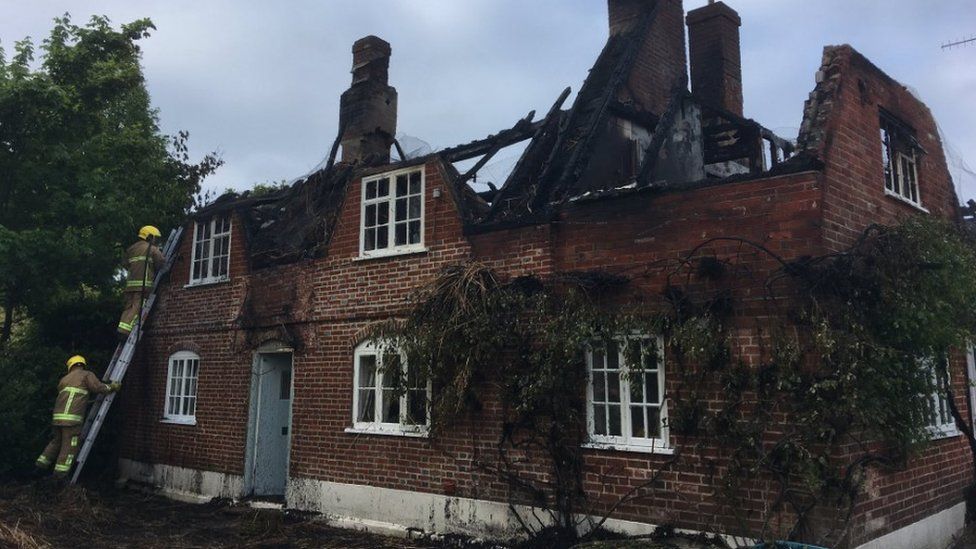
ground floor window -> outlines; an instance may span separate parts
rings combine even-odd
[[[169,359],[164,415],[164,420],[181,423],[195,423],[195,418],[197,395],[197,387],[200,357],[194,353],[186,351],[181,351],[172,355]]]
[[[587,391],[587,418],[589,439],[593,446],[599,446],[648,451],[668,449],[667,410],[665,399],[665,380],[663,340],[653,337],[630,337],[592,344],[586,351],[586,359],[589,376]]]
[[[957,428],[949,406],[946,390],[950,374],[948,358],[943,358],[938,361],[926,361],[926,366],[932,369],[933,383],[935,388],[932,394],[928,396],[928,426],[934,439],[958,435]]]
[[[429,424],[430,385],[416,367],[412,367],[401,354],[372,342],[366,342],[357,347],[354,354],[354,375],[353,420],[355,429],[393,433],[424,433]]]

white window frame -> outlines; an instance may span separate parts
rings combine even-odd
[[[425,242],[426,212],[425,196],[426,184],[426,173],[425,166],[420,165],[362,178],[361,183],[361,192],[359,254],[360,259],[416,253],[426,251]],[[420,171],[420,239],[418,243],[395,245],[396,226],[395,211],[396,199],[396,176],[407,175],[409,184],[409,174]],[[366,250],[366,208],[370,205],[386,203],[388,209],[387,248]],[[389,179],[389,193],[386,197],[367,199],[367,184],[384,178]],[[407,197],[412,196],[408,189]],[[407,234],[409,240],[409,228]],[[407,211],[409,216],[409,205]]]
[[[191,260],[189,266],[189,282],[186,286],[193,286],[217,283],[226,281],[230,279],[230,259],[232,250],[233,218],[230,214],[216,215],[205,221],[194,223],[193,239],[191,249]],[[210,235],[205,245],[207,249],[206,260],[208,264],[208,276],[196,278],[194,276],[194,269],[198,261],[197,254],[198,239],[202,225],[209,225]],[[218,237],[227,237],[226,274],[218,276],[213,276],[214,244]],[[227,219],[227,230],[216,234],[217,220]]]
[[[928,358],[926,367],[930,367],[935,388],[931,395],[927,396],[930,406],[930,410],[933,415],[927,425],[931,440],[954,437],[961,434],[957,427],[948,405],[948,400],[942,389],[941,381],[938,370],[942,366]],[[946,362],[947,374],[949,378],[945,381],[951,384],[951,363],[948,358],[944,357],[939,360]]]
[[[360,433],[423,437],[428,436],[430,425],[431,384],[429,379],[426,386],[426,422],[422,424],[412,424],[406,423],[408,415],[408,390],[399,395],[399,423],[387,423],[382,421],[383,403],[383,375],[383,355],[391,351],[385,346],[372,341],[366,341],[357,346],[354,352],[352,415],[352,426],[344,431],[351,433]],[[373,421],[359,421],[360,389],[360,370],[361,358],[367,355],[375,356],[376,368],[374,383],[374,402]],[[408,368],[406,357],[401,352],[400,363],[405,376]]]
[[[588,441],[583,447],[601,449],[653,453],[671,454],[674,450],[670,442],[668,423],[668,411],[666,387],[666,370],[663,338],[659,336],[633,336],[614,338],[618,345],[618,363],[620,367],[619,383],[621,415],[621,436],[595,434],[594,413],[594,403],[593,348],[589,347],[585,350],[587,373],[586,404]],[[626,341],[636,339],[655,340],[658,356],[658,392],[660,400],[659,415],[661,423],[660,436],[656,438],[645,438],[632,436],[630,381],[627,374],[627,366],[624,354]],[[593,345],[603,345],[602,341]]]
[[[881,137],[883,153],[891,164],[890,168],[891,174],[890,187],[888,177],[884,177],[884,189],[886,195],[907,203],[922,210],[927,211],[922,205],[921,194],[921,184],[918,178],[916,149],[912,147],[907,152],[893,144],[893,124],[881,117]],[[902,166],[903,160],[907,161],[911,167],[911,177],[914,182],[915,195],[914,199],[909,188],[905,171]]]
[[[195,353],[188,351],[179,351],[169,357],[166,381],[166,388],[162,421],[166,423],[174,423],[188,425],[195,425],[198,396],[200,357]],[[173,395],[175,371],[177,361],[183,361],[184,375],[179,376],[179,395]],[[186,368],[192,360],[196,362],[192,376],[187,374]],[[171,405],[171,398],[177,398],[177,411],[173,411]],[[189,413],[187,413],[187,406],[190,406]]]

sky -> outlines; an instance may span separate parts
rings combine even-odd
[[[307,173],[326,157],[337,132],[339,95],[350,85],[351,45],[356,39],[374,33],[392,44],[390,80],[399,93],[398,133],[420,139],[436,149],[480,138],[512,125],[532,109],[542,116],[565,86],[578,90],[607,37],[605,0],[143,0],[0,0],[0,45],[10,52],[13,42],[29,35],[38,43],[49,33],[53,18],[68,11],[77,24],[94,14],[107,15],[116,25],[149,16],[157,28],[141,45],[148,87],[165,133],[189,130],[191,153],[196,157],[217,150],[226,162],[204,185],[215,192],[292,179]],[[943,132],[961,199],[976,198],[976,175],[965,172],[965,165],[976,166],[976,43],[943,50],[940,44],[976,35],[976,0],[725,0],[740,13],[745,114],[786,138],[796,138],[804,102],[812,88],[824,45],[849,43],[896,79],[910,87],[930,106]],[[497,171],[515,159],[506,150],[494,164]],[[704,5],[707,0],[684,0],[686,11]]]

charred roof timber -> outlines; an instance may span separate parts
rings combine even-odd
[[[397,93],[387,82],[391,45],[372,35],[357,41],[353,47],[353,84],[341,97],[339,134],[323,167],[296,181],[292,186],[268,196],[233,195],[222,197],[196,214],[200,217],[233,210],[241,217],[252,266],[258,268],[326,255],[349,183],[363,175],[434,160],[442,162],[453,187],[452,195],[468,234],[497,228],[549,222],[564,203],[597,200],[634,192],[675,191],[757,177],[771,171],[780,174],[819,168],[815,153],[793,156],[794,146],[741,114],[741,80],[738,57],[738,14],[719,1],[687,15],[693,47],[692,77],[711,67],[723,72],[715,80],[699,79],[688,92],[684,48],[685,20],[680,0],[608,0],[609,37],[570,108],[563,110],[571,89],[564,89],[541,120],[534,120],[534,111],[499,133],[421,157],[390,164],[390,148],[395,145]],[[502,149],[527,139],[528,144],[501,188],[476,193],[468,182]],[[452,163],[482,157],[461,174]],[[720,33],[715,42],[702,42],[700,32]],[[341,160],[334,162],[341,142]]]

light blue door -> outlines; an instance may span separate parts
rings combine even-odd
[[[290,443],[292,382],[292,355],[288,353],[261,353],[259,357],[257,368],[257,384],[254,449],[253,464],[253,495],[276,496],[284,496],[288,473],[288,460]]]

